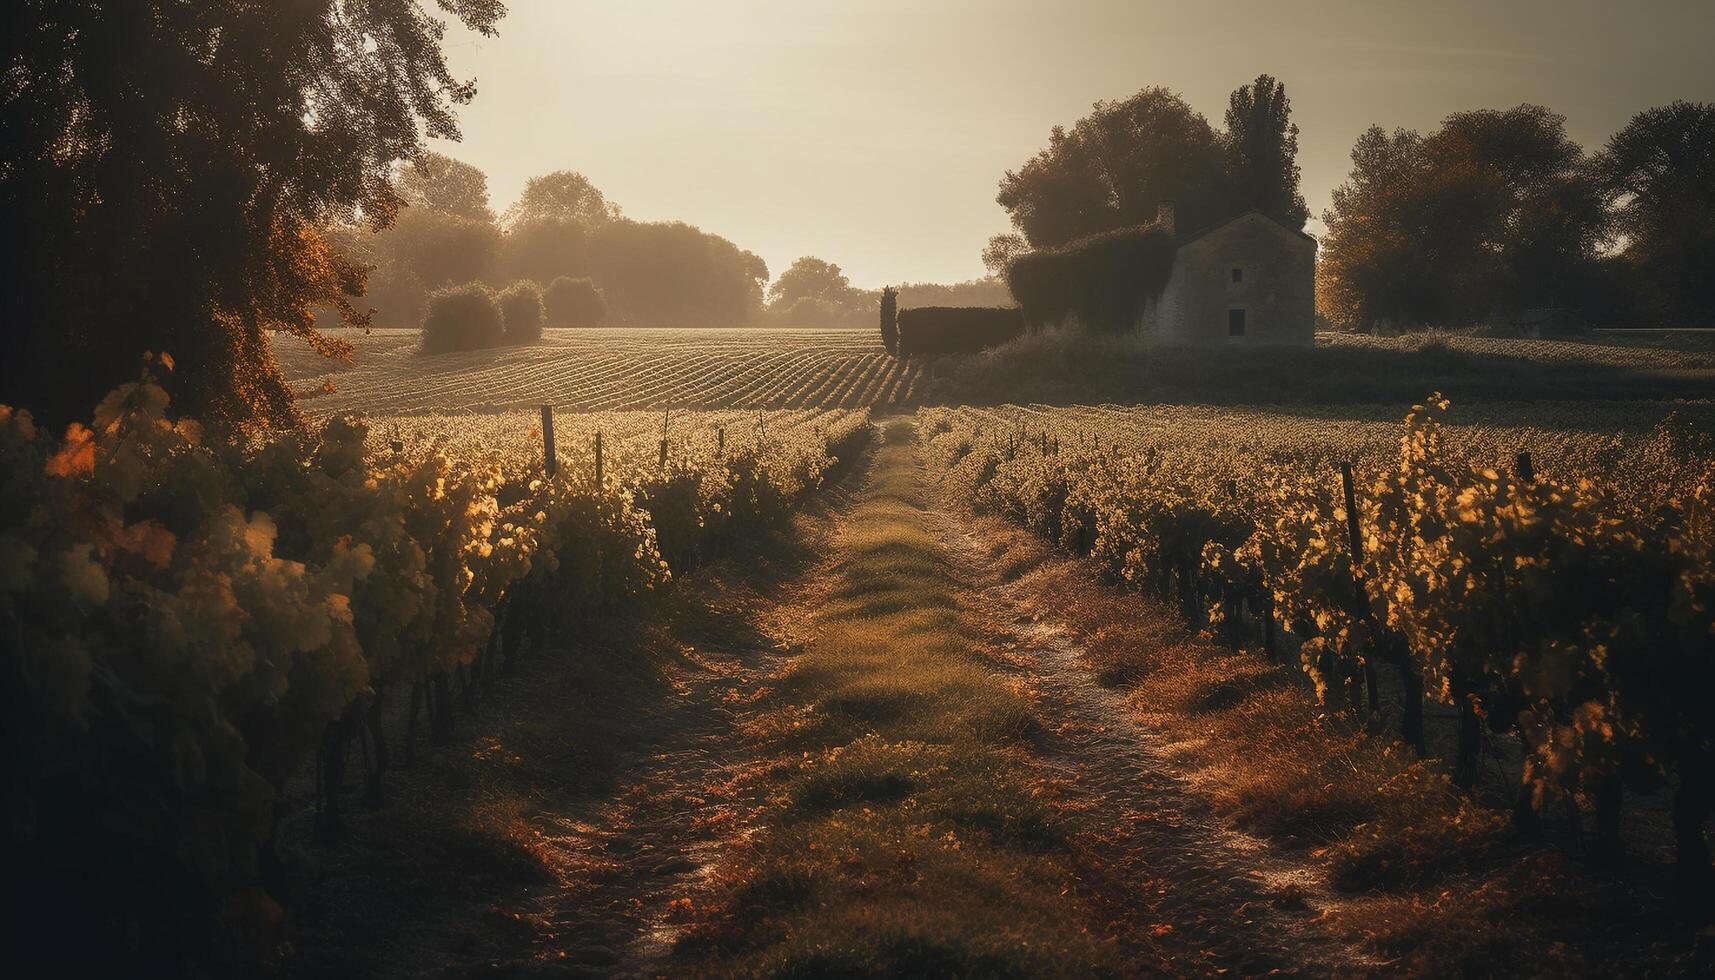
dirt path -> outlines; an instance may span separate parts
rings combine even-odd
[[[678,584],[673,607],[629,648],[650,652],[649,683],[614,683],[634,660],[619,650],[606,667],[571,658],[518,683],[508,719],[443,750],[404,801],[376,817],[339,887],[320,893],[331,935],[294,975],[420,977],[832,975],[1386,976],[1402,964],[1378,959],[1348,925],[1368,908],[1332,889],[1317,856],[1235,831],[1214,810],[1188,734],[1133,688],[1104,687],[1092,666],[1104,644],[1156,650],[1125,632],[1101,635],[1101,615],[1138,616],[1133,606],[1092,614],[1100,585],[1016,528],[944,509],[918,466],[907,427],[895,424],[887,440],[799,517],[787,557],[750,554]]]
[[[775,617],[793,606],[806,578],[802,565],[824,550],[863,470],[861,463],[797,517],[793,534],[797,574],[786,577],[729,564],[693,587],[697,600],[711,613],[708,630],[681,630],[676,637],[688,643],[670,676],[672,695],[639,727],[625,734],[640,744],[616,789],[596,806],[575,812],[547,812],[538,817],[541,855],[563,884],[501,914],[537,925],[531,949],[518,959],[493,962],[466,973],[498,976],[519,975],[651,977],[671,974],[667,961],[683,928],[690,897],[704,891],[711,868],[726,850],[749,834],[762,802],[761,784],[745,774],[758,763],[756,746],[737,730],[747,710],[779,678],[789,659],[788,641]]]
[[[920,850],[902,891],[891,870],[848,880],[826,900],[836,907],[876,902],[849,924],[860,945],[922,914],[889,901],[941,903],[940,943],[981,952],[984,935],[1006,925],[983,906],[1026,900],[1042,902],[1016,951],[1058,941],[1106,972],[1363,974],[1382,966],[1329,939],[1315,919],[1339,901],[1314,872],[1213,819],[1124,694],[1096,683],[1071,632],[1037,615],[1045,599],[1005,574],[994,527],[924,505],[937,495],[909,489],[916,472],[909,447],[895,446],[884,477],[867,458],[798,519],[790,558],[763,569],[752,559],[717,567],[677,587],[676,609],[637,644],[658,649],[654,695],[635,697],[614,720],[580,726],[571,692],[581,683],[601,700],[602,679],[577,681],[575,659],[521,684],[510,726],[469,733],[470,752],[446,751],[441,762],[464,772],[450,798],[431,797],[419,843],[401,862],[417,891],[441,897],[409,908],[360,883],[400,874],[399,866],[359,868],[349,906],[353,938],[362,935],[364,909],[388,909],[360,954],[343,961],[384,976],[654,976],[745,971],[768,961],[770,944],[831,927],[786,908],[765,908],[781,921],[737,940],[735,958],[679,943],[706,907],[762,863],[850,875],[793,845],[770,857],[769,835],[791,837],[820,821],[881,854],[922,847],[917,826],[947,827],[970,848],[993,822],[1061,827],[1034,844],[1038,831],[973,850]],[[849,801],[792,806],[794,775],[818,743],[772,742],[755,731],[808,706],[813,714],[832,710],[834,755],[864,744],[916,781],[908,797],[864,795],[888,780],[860,772]],[[877,658],[844,668],[845,689],[815,686],[780,696],[804,660],[813,679],[843,660],[846,643],[878,642]],[[908,541],[919,541],[918,587],[884,577],[854,594],[865,560],[890,561]],[[558,746],[590,737],[605,739],[607,780],[592,782]],[[928,669],[910,650],[931,610],[948,617],[942,659]],[[1031,714],[1033,737],[959,735],[994,712]],[[448,865],[443,831],[454,826],[482,845],[461,864]],[[938,721],[922,706],[920,684],[943,684]],[[877,616],[832,612],[865,595],[876,596]],[[1055,959],[1013,961],[1030,975],[1056,972]],[[509,881],[492,853],[529,866]],[[524,755],[526,774],[505,776],[508,754]],[[376,833],[398,826],[382,814]]]
[[[1319,975],[1364,973],[1384,964],[1330,937],[1314,920],[1343,901],[1315,866],[1295,860],[1262,841],[1225,827],[1184,784],[1184,777],[1163,747],[1169,736],[1144,726],[1124,692],[1098,684],[1069,631],[1037,612],[1045,598],[1025,592],[996,565],[997,543],[985,540],[966,517],[942,512],[933,517],[971,611],[987,624],[997,657],[1019,673],[1054,735],[1038,760],[1051,771],[1084,830],[1075,843],[1096,872],[1109,906],[1117,915],[1137,917],[1167,946],[1177,948],[1176,965],[1189,975],[1233,971],[1247,976],[1275,972]]]

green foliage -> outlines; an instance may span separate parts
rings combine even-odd
[[[497,346],[505,341],[506,331],[501,308],[493,291],[481,283],[472,282],[461,286],[447,287],[436,291],[429,296],[422,326],[422,349],[429,353],[473,350]]]
[[[547,321],[550,325],[560,327],[589,327],[600,326],[606,318],[606,304],[603,294],[590,279],[561,276],[552,281],[543,295]]]

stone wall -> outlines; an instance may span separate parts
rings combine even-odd
[[[1159,300],[1147,306],[1140,319],[1139,328],[1154,341],[1164,343],[1268,343],[1309,345],[1314,343],[1314,282],[1315,242],[1255,212],[1239,218],[1182,246],[1176,259],[1172,279]],[[1244,310],[1244,334],[1240,338],[1229,334],[1229,310]],[[1233,269],[1241,270],[1240,281],[1233,281]]]

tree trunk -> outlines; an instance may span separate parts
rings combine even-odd
[[[423,681],[415,681],[412,685],[405,742],[404,767],[411,768],[415,760],[415,746],[420,712],[426,699],[426,688]]]
[[[448,671],[439,671],[431,678],[431,688],[432,692],[430,716],[430,736],[432,744],[443,744],[450,739],[453,732],[455,712],[451,690],[451,677]]]
[[[1522,783],[1512,809],[1512,825],[1516,833],[1524,839],[1531,840],[1539,838],[1542,832],[1541,816],[1535,804],[1533,788],[1529,783]]]
[[[1474,785],[1477,779],[1480,761],[1481,737],[1481,723],[1472,703],[1470,686],[1459,672],[1455,672],[1452,678],[1453,693],[1457,703],[1458,717],[1458,738],[1454,770],[1454,784],[1463,789],[1468,789]]]
[[[1696,753],[1680,761],[1680,785],[1673,801],[1673,819],[1676,848],[1676,880],[1683,901],[1703,906],[1715,898],[1715,876],[1712,872],[1710,852],[1704,834],[1704,826],[1715,803],[1715,786],[1711,782],[1710,768],[1713,760],[1703,753]]]
[[[1608,774],[1599,785],[1595,794],[1595,840],[1590,854],[1591,862],[1601,866],[1613,866],[1623,858],[1623,841],[1621,835],[1621,816],[1623,793],[1622,783],[1619,774]]]
[[[1402,686],[1402,703],[1401,736],[1420,758],[1427,754],[1424,720],[1424,695],[1422,678],[1410,661],[1409,653],[1400,657],[1398,665]]]
[[[1272,663],[1279,663],[1279,652],[1277,648],[1277,636],[1272,593],[1267,593],[1262,599],[1260,605],[1260,613],[1262,621],[1264,652],[1268,661]]]
[[[378,684],[364,714],[364,721],[373,750],[373,766],[368,776],[365,795],[366,801],[371,807],[382,803],[382,790],[383,780],[390,763],[390,756],[383,728],[383,688]]]
[[[341,795],[349,753],[349,745],[360,715],[359,705],[353,704],[336,720],[325,727],[319,750],[318,769],[321,784],[318,788],[318,797],[321,803],[316,822],[317,839],[328,847],[337,844],[340,824]]]

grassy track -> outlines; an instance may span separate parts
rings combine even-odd
[[[1055,811],[1030,782],[1021,758],[1042,729],[1028,701],[981,657],[920,500],[909,425],[894,424],[876,462],[871,485],[845,523],[813,636],[756,726],[788,772],[769,823],[736,856],[734,881],[680,946],[680,954],[717,973],[784,975],[1082,975],[1109,972],[1108,952],[1089,930],[1100,917],[1077,896]]]

